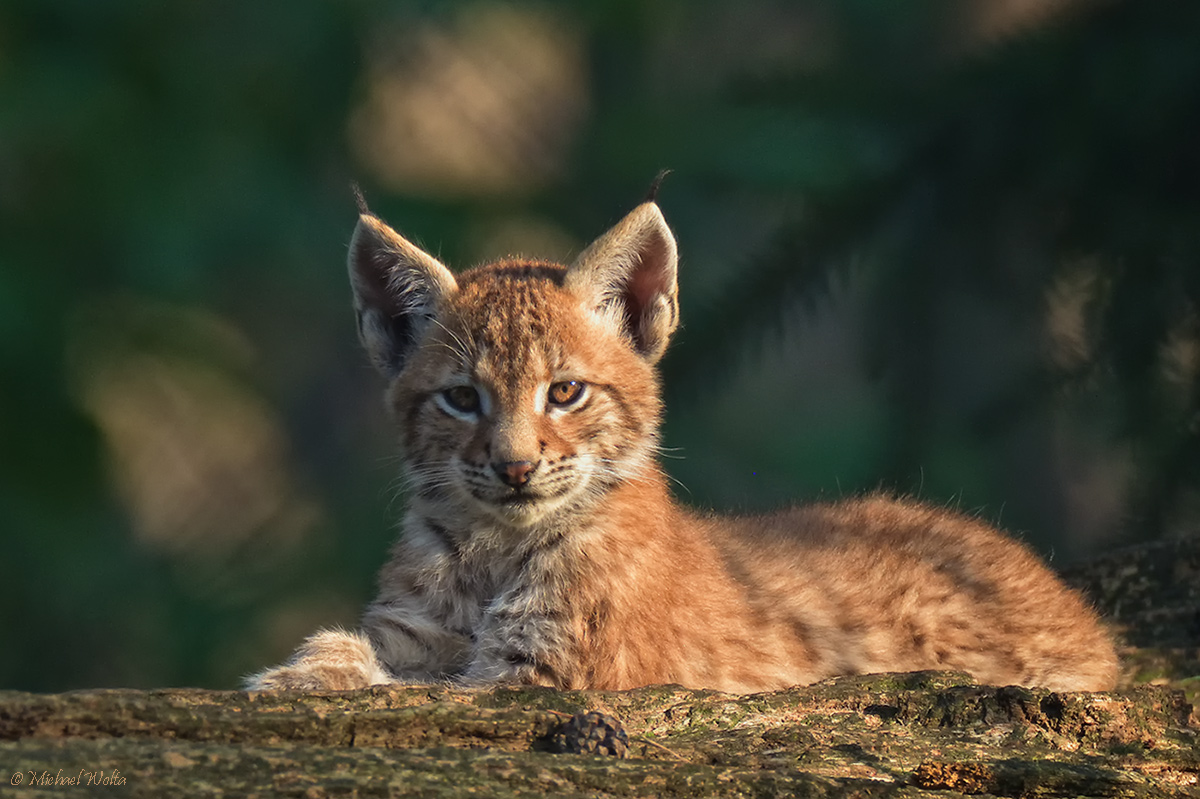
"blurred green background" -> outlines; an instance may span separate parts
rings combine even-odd
[[[343,263],[355,213],[348,184],[358,179],[377,213],[456,267],[511,253],[565,260],[636,204],[659,168],[673,168],[659,199],[680,241],[683,326],[666,361],[668,467],[687,503],[748,510],[884,487],[980,513],[1025,537],[1059,566],[1127,541],[1186,533],[1197,521],[1200,252],[1200,4],[1192,0],[907,0],[489,2],[8,0],[0,8],[0,688],[48,690],[105,686],[235,686],[240,675],[278,661],[318,625],[354,624],[400,517],[395,453],[377,379],[357,347]]]

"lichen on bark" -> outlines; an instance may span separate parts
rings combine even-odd
[[[1110,693],[1083,694],[976,685],[968,675],[946,672],[854,676],[773,693],[739,696],[658,685],[625,692],[584,692],[521,687],[469,692],[444,685],[374,688],[356,692],[303,694],[196,690],[84,691],[54,695],[0,692],[0,784],[7,795],[22,797],[207,795],[227,797],[439,796],[806,797],[1113,797],[1200,796],[1200,721],[1192,703],[1197,685],[1200,606],[1200,541],[1159,542],[1099,560],[1068,575],[1113,622],[1122,642],[1123,688]],[[564,722],[588,710],[618,720],[628,736],[627,759],[552,752]]]
[[[465,691],[443,686],[378,688],[346,693],[302,694],[195,691],[87,691],[56,695],[0,693],[0,780],[25,782],[15,790],[33,796],[52,789],[35,783],[38,776],[119,770],[131,795],[205,793],[248,797],[266,792],[300,797],[397,795],[409,791],[430,796],[488,795],[689,796],[918,796],[930,791],[1007,796],[1149,796],[1164,792],[1198,795],[1197,717],[1180,691],[1146,686],[1101,694],[1062,694],[1031,688],[977,686],[962,673],[925,673],[849,677],[779,692],[741,697],[663,685],[625,692],[564,692],[535,688]],[[545,742],[572,714],[592,709],[620,719],[629,735],[629,759],[550,753]]]

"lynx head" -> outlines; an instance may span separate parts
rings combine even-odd
[[[389,399],[396,416],[413,499],[444,518],[491,520],[506,528],[524,529],[589,510],[614,485],[638,478],[653,462],[661,402],[654,367],[677,324],[676,244],[656,204],[647,201],[591,245],[570,265],[507,259],[455,274],[364,209],[350,245],[349,266],[361,339],[374,364],[390,380]]]

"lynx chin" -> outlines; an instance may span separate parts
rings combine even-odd
[[[388,381],[387,400],[397,423],[408,491],[401,534],[379,576],[379,596],[365,609],[360,632],[326,630],[309,637],[287,663],[248,678],[253,689],[353,689],[377,684],[448,681],[466,685],[533,684],[569,689],[624,689],[658,682],[741,693],[777,689],[845,674],[932,669],[964,670],[984,683],[1041,686],[1059,690],[1104,690],[1115,685],[1116,660],[1111,640],[1080,596],[1063,585],[1027,548],[977,519],[915,502],[875,496],[811,505],[762,516],[731,517],[691,511],[674,502],[656,457],[661,404],[656,365],[678,323],[676,243],[656,204],[646,201],[587,248],[571,266],[513,258],[455,274],[364,209],[350,244],[349,268],[360,337],[373,363]]]

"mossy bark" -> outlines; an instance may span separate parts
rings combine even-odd
[[[1200,537],[1192,536],[1148,543],[1115,551],[1069,571],[1065,577],[1091,598],[1101,613],[1116,629],[1122,642],[1123,679],[1127,683],[1148,683],[1173,685],[1185,691],[1192,702],[1200,702]]]
[[[851,677],[770,694],[736,696],[662,685],[625,692],[562,692],[531,687],[468,692],[441,685],[380,688],[348,693],[302,694],[199,691],[86,691],[49,696],[0,691],[0,791],[15,797],[114,796],[332,797],[421,796],[890,797],[936,796],[1073,797],[1200,796],[1200,721],[1191,703],[1196,689],[1200,611],[1200,542],[1188,540],[1154,544],[1098,561],[1069,575],[1114,623],[1123,639],[1126,687],[1112,693],[1078,694],[975,685],[967,675],[939,672]],[[557,729],[578,713],[595,710],[621,720],[629,737],[628,759],[550,753]]]
[[[0,782],[16,795],[61,796],[62,790],[107,796],[118,790],[137,796],[182,795],[388,796],[409,792],[431,796],[487,795],[492,796],[917,796],[931,791],[1006,796],[1155,796],[1164,792],[1200,795],[1197,718],[1181,692],[1153,686],[1103,694],[1061,694],[1037,690],[975,686],[967,676],[945,672],[846,678],[776,693],[739,697],[666,686],[616,693],[513,689],[474,692],[440,687],[381,688],[342,694],[287,694],[197,691],[89,691],[56,695],[0,694]],[[622,720],[631,737],[629,759],[548,753],[544,742],[573,713],[596,708]],[[94,784],[100,772],[119,775],[120,784]]]

